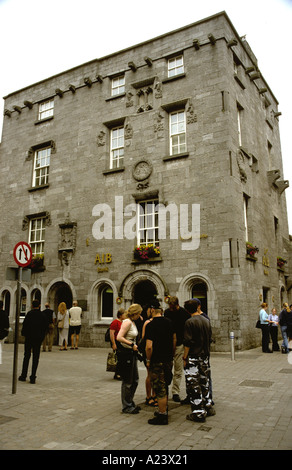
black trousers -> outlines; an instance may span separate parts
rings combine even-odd
[[[261,330],[262,328],[262,352],[267,352],[269,349],[270,334],[270,330],[269,325],[262,325]]]
[[[270,326],[270,334],[272,341],[273,345],[273,349],[274,351],[278,351],[279,350],[278,339],[278,327],[276,326]]]
[[[23,361],[21,377],[26,378],[27,376],[30,358],[32,353],[32,367],[31,374],[30,378],[35,379],[38,365],[42,340],[33,340],[27,339],[25,340],[24,351],[24,357]]]

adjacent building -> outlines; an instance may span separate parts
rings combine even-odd
[[[84,311],[80,342],[84,346],[104,346],[104,332],[120,307],[127,308],[133,301],[144,305],[156,296],[166,308],[169,295],[177,295],[181,305],[189,298],[198,297],[211,320],[216,352],[230,349],[230,331],[234,332],[236,348],[244,349],[259,345],[260,338],[255,326],[261,301],[279,309],[284,301],[291,301],[291,244],[289,239],[285,191],[289,184],[284,178],[280,142],[278,101],[259,70],[258,62],[247,41],[239,36],[226,13],[222,12],[215,15],[132,47],[81,65],[6,96],[1,148],[1,272],[0,293],[13,326],[16,308],[16,282],[9,279],[7,268],[14,267],[13,248],[21,240],[28,242],[32,249],[31,277],[24,278],[21,287],[21,319],[30,308],[34,298],[50,302],[55,311],[62,300],[70,307],[75,298]]]

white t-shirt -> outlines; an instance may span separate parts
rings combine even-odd
[[[81,325],[81,316],[82,310],[80,307],[76,306],[74,307],[73,307],[69,310],[70,318],[70,325],[73,326],[77,326]]]

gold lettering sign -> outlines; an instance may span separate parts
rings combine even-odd
[[[111,253],[103,253],[101,254],[97,253],[96,256],[94,264],[98,264],[111,263],[112,261],[112,257]]]

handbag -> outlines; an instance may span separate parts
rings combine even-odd
[[[117,360],[117,356],[115,352],[109,352],[107,358],[107,360],[106,371],[115,372],[116,370]]]
[[[260,320],[257,320],[256,324],[256,328],[261,329],[262,325],[261,326]]]
[[[62,319],[58,321],[58,328],[62,329],[63,327],[64,329],[64,318],[65,320],[64,316],[65,317],[64,315]]]

